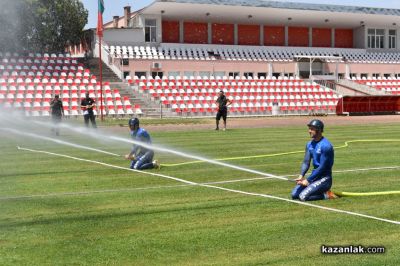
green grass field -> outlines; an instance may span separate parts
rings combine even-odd
[[[117,157],[0,131],[0,265],[229,265],[400,265],[400,225],[304,206],[281,200],[241,194],[205,187],[188,185],[164,178],[46,154],[17,150],[16,146],[62,154],[124,167],[128,167],[128,162]],[[308,137],[306,127],[281,126],[276,128],[234,129],[226,131],[201,130],[150,132],[155,144],[210,158],[241,157],[303,150]],[[337,148],[346,141],[364,139],[390,139],[399,141],[351,143],[349,147],[335,150],[335,171],[376,167],[400,166],[400,126],[387,124],[383,125],[328,126],[325,135]],[[400,169],[375,170],[334,173],[333,190],[353,192],[400,190]],[[313,202],[312,204],[369,215],[400,222],[399,195],[364,197],[349,197],[328,201]],[[257,178],[257,175],[207,163],[198,163],[147,171],[201,183]],[[298,175],[303,153],[289,155],[225,161],[229,163],[277,175]],[[265,179],[217,184],[215,186],[249,192],[271,195],[288,199],[294,183],[273,179]],[[64,129],[59,139],[119,154],[129,153],[130,144],[103,139],[98,140]],[[340,255],[325,255],[320,252],[320,245],[346,245],[385,246],[386,254]],[[165,153],[156,152],[156,157],[163,163],[178,163],[192,160]],[[128,132],[108,126],[106,132],[128,138]],[[51,136],[49,130],[40,127],[33,132]]]

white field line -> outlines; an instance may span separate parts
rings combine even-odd
[[[100,162],[71,156],[60,154],[44,151],[34,150],[25,148],[17,147],[17,149],[22,150],[34,152],[38,153],[42,153],[50,155],[72,159],[76,160],[81,161],[98,164],[101,165],[118,169],[127,170],[134,172],[141,173],[146,173],[146,174],[165,178],[170,179],[187,184],[193,185],[197,185],[197,183],[169,176],[150,172],[146,172],[119,166],[109,164]]]
[[[361,217],[374,220],[400,225],[400,221],[391,220],[374,216],[364,214],[360,213],[354,212],[328,207],[318,205],[307,202],[298,201],[266,194],[255,193],[238,190],[230,189],[207,184],[196,183],[182,179],[150,172],[146,172],[104,163],[96,161],[79,158],[61,154],[53,153],[49,152],[29,149],[18,147],[19,150],[23,150],[38,153],[42,153],[71,159],[81,161],[93,163],[105,166],[119,169],[123,170],[127,170],[144,174],[161,177],[177,181],[189,185],[193,185],[197,186],[210,188],[236,193],[249,196],[254,196],[272,199],[278,200],[305,206],[322,209],[328,211]]]
[[[197,160],[206,162],[212,164],[230,168],[245,172],[251,173],[262,176],[272,178],[290,181],[287,177],[278,176],[268,173],[263,172],[242,167],[235,165],[222,162],[210,159],[205,158],[200,156],[190,154],[178,151],[149,144],[148,144],[134,140],[131,140],[119,137],[109,136],[109,138],[117,141],[129,143],[139,145],[148,149],[151,149],[157,151],[166,152],[172,154],[173,154],[187,158],[191,158]]]
[[[247,172],[266,177],[290,181],[287,177],[279,176],[250,169],[226,163],[205,158],[199,156],[193,155],[178,151],[173,150],[144,143],[137,141],[111,136],[103,136],[106,138],[113,139],[111,140],[122,142],[139,145],[146,148],[154,150],[159,151],[170,153],[180,156],[194,159],[207,162],[213,164],[234,169],[241,171]],[[51,141],[60,144],[74,147],[108,154],[121,157],[120,155],[100,150],[85,146],[72,143],[71,142],[63,141],[46,137],[35,134],[22,132],[11,128],[0,128],[0,130],[8,131],[17,134],[39,139]]]
[[[114,189],[97,190],[89,191],[65,192],[44,194],[26,195],[16,196],[12,196],[0,197],[0,201],[2,200],[19,199],[42,197],[66,196],[85,195],[104,193],[127,192],[142,190],[161,189],[194,186],[191,184],[184,184],[180,185],[165,185],[145,187]],[[236,179],[230,180],[218,181],[199,183],[197,184],[206,185],[225,184],[243,182],[270,179],[269,177],[257,177],[259,178]],[[370,168],[352,169],[332,171],[335,173],[358,172],[360,171],[379,170],[387,170],[400,169],[400,166],[390,166],[386,167],[376,167]],[[121,167],[120,169],[132,170],[132,169]],[[284,175],[289,177],[293,176],[294,177],[298,175]]]
[[[16,130],[12,128],[1,128],[0,130],[6,131],[23,136],[26,136],[39,139],[57,143],[58,144],[69,146],[76,148],[88,150],[97,152],[109,155],[120,157],[120,155],[102,150],[85,146],[72,143],[56,139],[43,136],[31,133],[23,132]]]
[[[30,195],[12,196],[0,197],[0,200],[19,199],[41,197],[64,196],[97,194],[100,193],[126,192],[138,190],[146,190],[155,189],[170,188],[190,186],[197,184],[196,182],[195,184],[179,185],[169,185],[149,187],[130,188],[124,189],[110,189],[89,191],[67,192],[56,193],[42,194]],[[219,181],[199,183],[201,184],[205,185],[224,184],[241,182],[254,181],[260,180],[271,179],[270,177],[258,177],[256,178],[238,179]],[[400,166],[389,166],[385,167],[359,168],[354,169],[350,169],[333,171],[335,173],[358,172],[362,171],[381,170],[385,170],[400,169]],[[122,169],[129,170],[138,172],[139,171],[128,168],[122,167],[117,168]],[[38,152],[35,150],[25,149],[18,147],[18,149],[31,151],[34,152]],[[298,175],[285,175],[285,177],[295,177]],[[141,170],[140,173],[144,173]],[[146,174],[151,174],[150,172]]]

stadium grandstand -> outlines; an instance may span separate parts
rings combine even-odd
[[[145,8],[132,12],[130,6],[125,6],[123,16],[114,16],[113,20],[104,24],[104,36],[100,47],[104,65],[121,80],[115,82],[106,80],[104,106],[104,112],[109,115],[136,114],[174,116],[209,116],[214,114],[216,94],[223,89],[233,102],[229,112],[235,116],[252,115],[330,113],[348,113],[342,108],[337,112],[341,97],[375,97],[376,101],[381,97],[396,97],[400,94],[399,41],[400,10],[391,9],[254,0],[250,1],[204,0],[199,1],[183,0],[157,0]],[[23,58],[1,54],[1,68],[2,74],[0,100],[18,108],[24,107],[34,115],[48,115],[48,94],[59,92],[67,102],[69,114],[80,115],[80,110],[75,108],[77,100],[84,91],[89,91],[98,99],[98,81],[91,73],[92,69],[85,69],[74,58],[90,51],[95,57],[99,57],[99,42],[94,29],[88,31],[88,38],[82,45],[68,48],[67,53],[73,57],[43,56]],[[394,104],[392,108],[379,108],[365,113],[397,113],[400,104]],[[38,86],[43,92],[42,98],[34,98]],[[38,77],[37,68],[41,74],[45,71],[44,77]],[[38,69],[42,64],[46,64],[45,69]],[[22,87],[29,88],[24,95]]]
[[[100,99],[100,85],[96,77],[75,58],[70,57],[68,54],[35,54],[31,53],[23,56],[15,53],[0,53],[0,102],[7,108],[15,108],[24,111],[27,116],[50,116],[50,103],[55,95],[59,95],[63,102],[64,112],[65,116],[75,116],[82,115],[82,111],[80,107],[81,100],[88,92],[92,98]],[[103,104],[97,103],[98,113],[102,105],[104,114],[113,115],[126,115],[133,114],[140,111],[140,106],[132,106],[128,96],[122,97],[118,89],[110,87],[110,84],[106,82],[103,87],[104,99]]]

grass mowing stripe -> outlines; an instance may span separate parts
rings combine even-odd
[[[118,169],[126,170],[134,172],[143,173],[145,173],[149,175],[157,176],[165,178],[174,180],[180,182],[193,185],[194,185],[198,184],[196,183],[178,178],[173,177],[165,175],[155,173],[145,172],[134,169],[108,164],[96,161],[80,158],[75,157],[61,154],[44,151],[35,150],[24,148],[18,146],[17,148],[18,150],[22,150],[39,153],[42,153],[50,155],[72,159],[87,162],[93,163],[101,165]]]
[[[0,197],[0,200],[5,200],[22,199],[31,198],[52,197],[63,196],[86,195],[102,193],[127,192],[141,190],[159,189],[170,188],[182,187],[191,186],[191,185],[166,185],[162,186],[140,187],[136,188],[116,189],[110,189],[87,191],[81,191],[57,193],[41,194],[30,195],[10,196]],[[384,170],[392,170],[399,169],[400,166],[388,166],[384,167],[380,167],[362,168],[339,170],[333,171],[333,173],[341,173],[356,172]],[[272,179],[268,177],[258,177],[254,178],[237,179],[229,180],[208,182],[203,182],[199,184],[211,185],[218,184],[224,184],[242,182]],[[339,195],[353,193],[358,193],[356,192],[334,192]],[[373,192],[377,195],[386,195],[384,191],[382,192]],[[283,175],[289,177],[295,177],[298,175]],[[394,194],[400,193],[395,191],[395,193],[389,193]]]
[[[122,189],[110,189],[90,191],[67,192],[63,193],[38,194],[36,195],[27,195],[15,196],[1,197],[0,200],[5,200],[18,199],[42,197],[63,196],[86,195],[102,193],[127,192],[141,190],[159,189],[170,188],[182,187],[193,186],[185,183],[185,185],[170,185],[147,187],[132,188]],[[262,180],[271,179],[267,177],[259,177],[257,178],[237,179],[211,182],[199,183],[203,185],[224,184]],[[391,166],[387,167],[378,167],[368,168],[352,169],[332,171],[335,173],[360,172],[364,171],[377,170],[389,170],[400,169],[400,166]],[[351,193],[358,194],[364,194],[366,193],[344,192],[335,192],[339,195],[343,195]],[[376,195],[387,195],[387,192],[372,192]],[[390,194],[396,194],[400,193],[400,191],[390,191]],[[284,175],[290,177],[294,177],[298,175]]]
[[[158,189],[182,187],[193,186],[188,184],[183,184],[181,185],[160,186],[146,187],[133,188],[121,189],[111,189],[101,190],[73,192],[55,193],[46,194],[28,195],[16,196],[2,197],[1,196],[0,201],[5,200],[23,199],[36,198],[52,197],[57,196],[68,196],[87,195],[103,193],[125,192],[128,192],[142,190]]]
[[[139,145],[142,147],[158,151],[167,152],[177,155],[189,158],[205,161],[209,163],[226,167],[263,176],[289,181],[293,181],[285,177],[283,177],[261,172],[259,171],[233,165],[201,157],[174,150],[168,149],[161,147],[157,147],[153,145],[134,140],[128,140],[123,138],[112,136],[104,136],[110,139],[118,141],[123,142]],[[59,144],[70,146],[78,148],[83,149],[105,153],[116,156],[120,156],[121,155],[114,154],[100,150],[89,147],[55,139],[40,136],[35,134],[27,133],[23,133],[13,129],[9,128],[4,128],[3,130],[15,133],[21,135],[29,136],[30,137],[55,142]],[[188,180],[184,182],[189,182]]]
[[[239,190],[230,189],[222,187],[217,186],[198,183],[193,182],[182,179],[164,175],[148,172],[138,171],[138,170],[122,167],[104,163],[96,161],[79,158],[66,155],[49,152],[30,149],[18,147],[19,150],[23,150],[38,153],[42,153],[76,160],[81,161],[89,162],[119,169],[128,170],[144,174],[162,177],[170,179],[187,184],[216,189],[230,192],[237,193],[244,195],[261,197],[283,201],[311,207],[325,210],[333,212],[346,214],[375,220],[393,224],[400,225],[400,221],[391,220],[374,216],[359,213],[327,207],[314,204],[307,202],[298,201],[266,194],[248,192]]]
[[[239,160],[246,159],[263,158],[280,156],[304,153],[304,149],[300,151],[282,152],[281,153],[269,154],[265,154],[249,156],[234,157],[222,158],[218,158],[212,160],[219,161],[224,161]],[[357,140],[345,141],[343,146],[334,147],[334,149],[341,149],[349,147],[350,142],[351,143],[359,143],[364,142],[368,143],[373,142],[400,142],[400,139],[359,139],[361,140]],[[196,160],[198,161],[191,161],[179,163],[171,164],[162,164],[162,166],[171,167],[181,166],[184,165],[200,163],[204,163],[204,161]]]
[[[329,207],[322,206],[306,202],[298,201],[293,200],[266,194],[247,192],[239,190],[230,189],[216,186],[208,185],[201,185],[203,186],[222,190],[251,196],[255,196],[285,201],[307,206],[321,209],[339,213],[342,213],[350,215],[357,216],[370,219],[386,222],[388,223],[400,225],[400,221],[396,221],[378,217],[363,214],[344,210],[337,209]]]

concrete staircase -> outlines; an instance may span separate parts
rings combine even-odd
[[[97,58],[90,58],[85,60],[85,58],[80,58],[77,60],[85,66],[83,67],[90,69],[91,73],[97,77],[97,80],[99,80],[100,74],[99,63],[99,59]],[[103,61],[102,64],[102,68],[103,76],[102,74],[103,82],[120,82],[121,80]]]
[[[313,80],[317,83],[334,91],[343,96],[363,96],[370,95],[365,92],[358,90],[353,89],[353,88],[339,83],[334,80]]]
[[[143,93],[138,90],[137,86],[131,86],[125,82],[110,82],[111,88],[118,88],[120,92],[121,97],[127,96],[133,106],[137,104],[139,105],[143,113],[142,115],[146,117],[153,117],[158,118],[162,116],[168,117],[175,116],[177,115],[167,108],[161,108],[160,101],[154,101],[151,96]]]
[[[127,96],[131,103],[132,107],[139,105],[143,113],[141,115],[148,117],[158,117],[164,116],[168,117],[175,116],[177,115],[168,108],[161,108],[160,102],[155,100],[151,98],[151,95],[145,94],[138,90],[137,86],[130,86],[128,83],[121,80],[104,62],[102,62],[103,78],[103,82],[109,82],[111,89],[117,88],[120,92],[121,98]],[[100,73],[99,66],[99,62],[98,58],[91,58],[87,59],[83,58],[79,58],[78,61],[84,65],[84,67],[90,69],[91,73],[99,79]]]
[[[381,91],[369,86],[357,83],[350,80],[342,79],[338,81],[338,84],[353,89],[351,90],[357,91],[363,94],[370,95],[380,96],[383,95],[391,95],[383,91]]]

